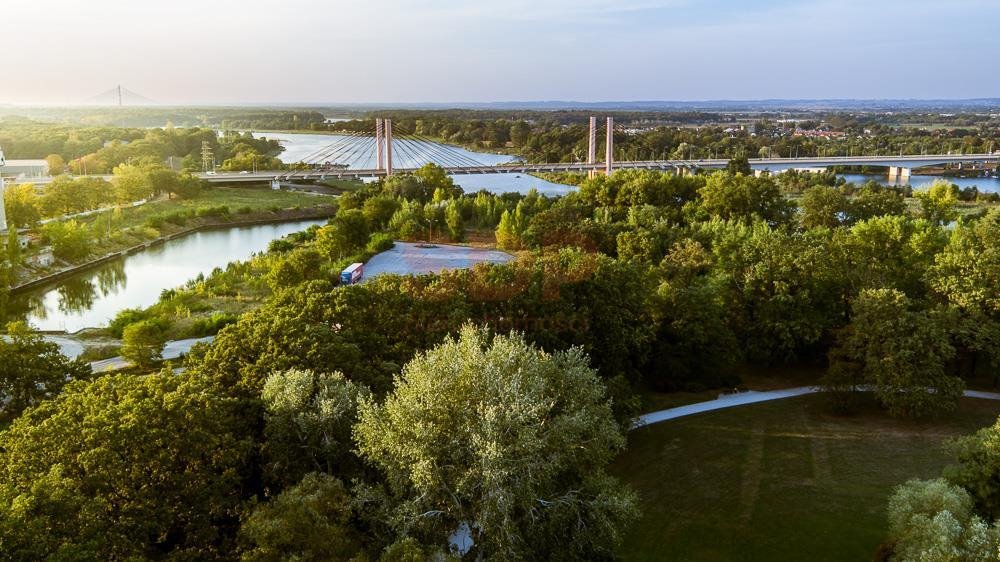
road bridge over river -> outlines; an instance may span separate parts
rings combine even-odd
[[[413,171],[428,163],[435,163],[452,175],[499,174],[523,174],[547,172],[609,173],[618,169],[672,170],[684,174],[700,170],[713,170],[726,168],[730,160],[724,158],[704,159],[614,160],[615,125],[612,118],[607,118],[604,126],[603,161],[597,161],[598,134],[597,118],[590,117],[587,160],[574,162],[534,163],[514,162],[488,166],[475,160],[471,153],[416,134],[394,130],[392,119],[376,119],[374,129],[369,131],[345,131],[331,137],[330,144],[304,157],[297,169],[248,172],[205,172],[196,175],[208,182],[229,184],[236,183],[286,182],[332,178],[363,179],[383,177],[395,173]],[[758,158],[748,160],[752,170],[778,172],[791,169],[823,169],[833,167],[885,167],[891,181],[906,181],[914,169],[932,166],[959,164],[976,167],[1000,161],[1000,152],[989,154],[861,155],[788,158]],[[50,182],[50,177],[13,180],[28,183],[44,184]]]

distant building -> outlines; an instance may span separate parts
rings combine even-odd
[[[6,159],[6,165],[0,168],[0,173],[6,178],[20,179],[23,178],[35,178],[47,176],[49,171],[47,160],[16,160]]]

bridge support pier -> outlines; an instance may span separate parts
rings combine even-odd
[[[909,182],[912,170],[908,168],[896,166],[890,166],[888,170],[888,181],[892,183],[905,183]]]

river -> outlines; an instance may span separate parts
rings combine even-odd
[[[949,182],[957,185],[961,188],[978,187],[980,192],[1000,192],[1000,178],[961,178],[925,175],[912,175],[907,182],[915,189],[925,188],[938,179],[944,179]],[[887,175],[875,175],[845,174],[841,176],[847,181],[859,185],[874,180],[886,185],[890,185]],[[892,185],[899,185],[898,182]]]
[[[449,145],[447,155],[441,148],[440,144],[426,141],[406,140],[404,148],[400,148],[400,139],[395,139],[394,164],[397,168],[418,167],[429,161],[444,166],[460,163],[469,164],[473,162],[489,166],[511,162],[516,159],[510,155],[469,151],[463,148]],[[456,184],[461,186],[468,193],[485,190],[495,193],[518,192],[525,194],[533,188],[549,196],[564,195],[572,191],[575,187],[551,182],[526,174],[503,174],[460,175],[452,176]],[[278,140],[285,149],[278,157],[285,163],[296,163],[345,138],[341,135],[286,133],[254,133],[254,136]],[[348,149],[343,157],[351,162],[351,168],[370,169],[375,167],[374,154],[356,155]],[[372,149],[366,152],[374,152],[372,140]]]
[[[324,224],[326,220],[310,220],[284,223],[230,228],[197,232],[85,271],[67,279],[14,296],[11,305],[15,317],[25,319],[38,330],[74,332],[84,328],[106,326],[122,309],[147,307],[157,302],[162,291],[180,286],[201,274],[208,274],[217,267],[224,267],[232,261],[244,260],[266,249],[270,241],[307,228],[315,224]]]
[[[514,191],[524,194],[533,189],[550,196],[563,195],[575,191],[575,187],[546,181],[527,174],[485,174],[481,175],[460,175],[451,177],[469,193],[484,189],[497,194]],[[254,133],[258,137],[266,137],[280,141],[285,150],[278,156],[285,164],[298,162],[346,137],[339,135],[284,133]],[[445,166],[436,155],[441,153],[432,143],[421,141],[408,141],[406,158],[395,163],[401,167],[416,167],[429,160]],[[508,155],[470,151],[462,148],[451,146],[451,150],[464,157],[485,165],[493,165],[511,162],[515,158]],[[962,188],[976,186],[983,192],[1000,192],[1000,178],[944,178]],[[842,176],[850,182],[861,184],[873,179],[888,184],[886,176],[849,174]],[[909,182],[915,189],[925,187],[942,176],[913,175]],[[374,168],[374,157],[351,157],[356,159],[351,166],[361,168]]]

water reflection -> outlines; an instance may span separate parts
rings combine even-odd
[[[77,278],[67,280],[57,289],[58,299],[58,310],[63,313],[68,314],[73,314],[88,310],[93,307],[95,301],[96,293],[94,284],[90,278]]]
[[[97,272],[97,284],[102,296],[107,296],[125,286],[127,281],[127,275],[125,270],[124,261],[116,260]]]

